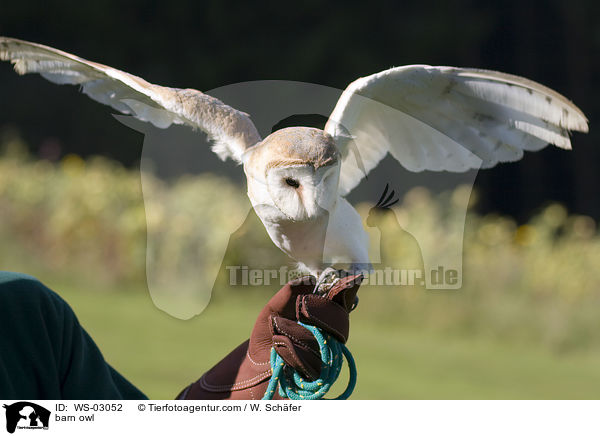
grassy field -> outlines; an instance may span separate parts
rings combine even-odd
[[[350,347],[357,361],[359,377],[353,399],[503,399],[600,398],[600,351],[591,351],[562,354],[550,351],[544,346],[519,346],[475,336],[435,333],[403,327],[401,318],[396,322],[382,321],[370,310],[361,311],[361,305],[368,309],[371,299],[381,300],[382,296],[371,290],[362,294],[360,306],[353,314]],[[197,318],[187,321],[172,318],[155,308],[147,294],[137,289],[102,291],[95,289],[77,289],[74,285],[51,284],[74,308],[82,323],[99,345],[107,360],[153,399],[172,399],[185,385],[196,378],[247,337],[266,295],[239,295],[213,303]],[[335,390],[342,390],[345,377],[343,372]]]

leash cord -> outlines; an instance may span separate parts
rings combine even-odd
[[[357,373],[355,362],[352,355],[346,346],[329,335],[322,332],[319,328],[299,322],[299,324],[309,330],[315,337],[319,345],[322,363],[320,377],[315,381],[306,381],[297,371],[285,364],[283,359],[272,347],[270,360],[272,375],[266,391],[263,400],[272,399],[276,389],[279,385],[279,395],[284,398],[288,398],[292,400],[306,400],[323,399],[340,374],[345,356],[349,369],[349,380],[345,391],[335,399],[344,400],[350,397],[356,385]]]

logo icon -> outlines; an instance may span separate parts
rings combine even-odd
[[[48,429],[49,421],[51,412],[43,407],[31,402],[21,401],[23,402],[17,402],[10,405],[2,405],[6,410],[6,428],[9,433],[14,433],[16,429]]]

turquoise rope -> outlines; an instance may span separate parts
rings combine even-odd
[[[343,400],[349,398],[353,391],[356,383],[357,373],[355,362],[350,352],[346,346],[316,327],[299,322],[299,324],[308,329],[315,337],[319,345],[322,365],[319,378],[314,381],[306,381],[292,368],[286,365],[282,357],[278,355],[274,348],[271,349],[270,361],[272,372],[271,378],[263,399],[268,400],[272,399],[276,389],[279,384],[279,395],[284,398],[288,398],[292,400],[307,400],[322,399],[327,393],[340,374],[343,363],[343,356],[347,360],[350,374],[347,389],[336,399]]]

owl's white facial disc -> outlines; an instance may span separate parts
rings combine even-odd
[[[315,219],[329,213],[335,205],[337,197],[337,190],[339,178],[339,163],[317,168],[311,165],[296,165],[271,168],[267,173],[266,180],[267,188],[274,205],[289,219],[293,221],[303,221]]]
[[[248,183],[248,194],[261,219],[272,222],[287,221],[307,221],[323,216],[334,208],[336,203],[340,169],[340,154],[332,137],[320,129],[304,127],[292,127],[275,131],[245,154],[244,165]]]

